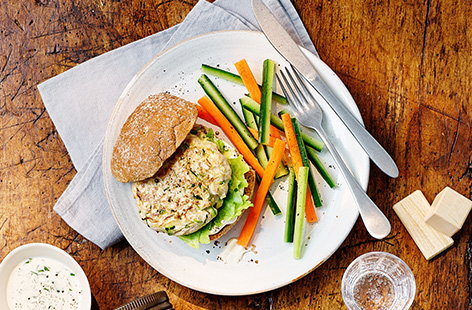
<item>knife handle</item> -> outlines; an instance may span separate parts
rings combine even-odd
[[[389,235],[391,231],[391,226],[389,221],[383,213],[373,201],[372,201],[352,174],[342,158],[327,137],[328,136],[320,124],[319,126],[310,126],[318,132],[339,168],[346,181],[348,187],[352,194],[360,213],[362,219],[366,228],[370,235],[377,239],[382,239]]]
[[[332,91],[331,88],[318,76],[311,78],[307,78],[308,82],[312,85],[316,92],[324,99],[346,126],[354,137],[365,151],[372,161],[386,174],[393,178],[397,177],[399,173],[397,166],[391,157],[386,151],[345,106],[340,100]]]
[[[167,294],[163,290],[155,293],[144,296],[136,299],[130,302],[115,309],[116,310],[172,310],[173,308],[169,301]]]

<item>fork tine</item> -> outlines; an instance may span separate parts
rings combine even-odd
[[[279,75],[279,73],[276,73],[276,78],[281,89],[283,94],[287,97],[288,97],[287,92],[286,88],[285,90],[285,85],[283,84]],[[287,103],[291,104],[290,102]]]
[[[288,76],[291,82],[291,83],[296,90],[295,94],[300,104],[302,109],[305,110],[308,108],[306,104],[303,103],[307,103],[308,104],[309,102],[302,91],[293,77],[291,72],[287,69],[289,68],[285,68]]]
[[[283,84],[285,84],[285,87],[289,94],[287,96],[288,100],[291,102],[293,107],[297,110],[296,112],[300,113],[302,110],[302,105],[297,96],[296,95],[296,94],[283,71],[281,69],[280,73],[280,77],[281,76],[284,83],[280,83]]]
[[[290,86],[282,71],[281,72],[276,74],[276,77],[284,94],[287,98],[289,103],[292,107],[293,112],[298,114],[299,108],[299,106],[294,97],[294,95],[293,91]]]
[[[284,94],[287,99],[288,104],[291,105],[292,105],[291,99],[290,97],[290,93],[289,95],[285,85],[284,84],[279,75],[279,73],[276,73],[276,78],[281,89],[283,94]]]
[[[291,65],[295,76],[299,84],[303,89],[303,93],[306,100],[305,94],[306,95],[308,96],[310,100],[307,100],[307,102],[311,102],[316,103],[316,99],[313,96],[311,92],[308,88],[305,81],[303,81],[303,77],[301,77],[300,73]]]

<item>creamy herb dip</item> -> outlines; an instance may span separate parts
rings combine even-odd
[[[75,273],[66,266],[58,261],[50,258],[40,257],[31,257],[16,266],[9,278],[7,288],[7,299],[10,309],[33,309],[37,310],[44,309],[78,309],[82,296],[83,290]]]

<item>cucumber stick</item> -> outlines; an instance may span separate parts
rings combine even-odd
[[[260,105],[250,97],[244,96],[246,97],[241,98],[240,101],[244,108],[253,112],[256,116],[260,116]],[[305,143],[309,146],[313,148],[318,151],[321,151],[323,148],[323,143],[320,141],[313,138],[302,132],[301,135]],[[270,116],[270,120],[273,126],[274,126],[280,130],[283,130],[284,128],[282,121],[277,115],[271,114]]]
[[[253,113],[250,111],[246,109],[242,108],[243,116],[245,120],[246,124],[249,128],[256,129],[257,131],[258,125],[256,119]]]
[[[296,192],[296,188],[295,173],[292,167],[289,168],[288,185],[288,193],[286,206],[287,206],[286,212],[285,223],[284,237],[284,241],[289,243],[293,242],[295,212]]]
[[[218,77],[231,82],[236,83],[234,84],[244,85],[244,84],[240,76],[236,74],[214,67],[208,65],[202,64],[201,69],[204,73]],[[287,99],[283,96],[273,92],[272,97],[273,95],[273,100],[281,104],[287,104]],[[258,86],[261,88],[261,85]]]
[[[324,165],[323,164],[312,147],[305,145],[306,152],[308,156],[308,158],[313,164],[323,178],[332,189],[336,186],[334,181]],[[282,110],[278,112],[279,118],[283,114],[289,113],[289,111],[285,109]]]
[[[201,69],[204,73],[215,76],[234,83],[237,84],[244,85],[244,84],[240,76],[231,72],[223,70],[219,68],[210,66],[205,64],[202,64]]]
[[[283,114],[289,113],[290,112],[286,109],[283,109],[281,110],[277,113],[280,118]]]
[[[310,147],[306,147],[307,154],[310,161],[311,161],[322,177],[327,183],[331,188],[337,187],[333,179],[326,168],[321,161],[317,155],[315,151],[315,150]]]
[[[243,115],[245,111],[250,113],[252,114],[254,118],[254,122],[255,126],[251,128],[258,130],[259,124],[259,119],[258,115],[255,114],[249,110],[243,107],[242,102],[241,104],[243,112]],[[240,101],[241,103],[241,98]]]
[[[274,178],[277,179],[281,177],[286,176],[289,172],[287,168],[284,164],[285,163],[281,162],[278,167]],[[270,158],[272,154],[273,148],[268,146],[265,146],[266,153],[268,158]]]
[[[263,74],[262,93],[262,97],[260,106],[259,125],[259,141],[261,144],[268,145],[270,138],[270,121],[272,102],[272,93],[273,83],[275,75],[275,62],[269,59],[265,59],[263,65]]]
[[[278,167],[274,178],[277,179],[281,177],[286,176],[289,172],[287,168],[283,162],[281,162]],[[267,155],[267,159],[268,157],[269,159],[272,154],[273,149],[269,146],[265,146],[265,150]]]
[[[265,169],[268,163],[268,159],[272,153],[272,148],[268,147],[264,147],[264,146],[260,144],[254,150],[256,157],[263,168]],[[242,109],[244,118],[247,125],[249,127],[257,130],[257,121],[253,113],[245,109]],[[280,163],[279,167],[278,167],[275,175],[275,179],[282,177],[288,174],[288,170],[283,163]]]
[[[263,146],[262,145],[258,145],[254,151],[256,157],[261,165],[264,169],[267,167],[268,163],[268,158]]]
[[[294,235],[294,259],[301,259],[301,254],[304,236],[304,231],[303,231],[305,219],[305,215],[306,195],[307,191],[309,170],[308,167],[300,167],[298,172],[298,176],[297,178],[298,182],[297,187],[297,193],[295,214]]]
[[[265,148],[265,152],[263,146],[259,145],[254,151],[257,158],[259,162],[265,170],[267,165],[268,161],[272,153],[272,148],[267,146]],[[244,119],[248,127],[258,130],[258,121],[255,115],[250,111],[244,108],[242,108]],[[277,170],[275,175],[275,179],[285,176],[289,173],[285,165],[281,162]],[[241,98],[240,102],[241,104]]]
[[[295,118],[291,118],[297,142],[302,160],[303,165],[309,169],[308,183],[313,200],[316,207],[321,207],[322,203],[321,202],[320,195],[315,182],[308,159],[305,145],[301,137],[301,134],[298,122]]]
[[[269,191],[267,197],[268,204],[271,210],[274,215],[280,215],[281,213],[281,211],[273,197],[271,193]]]
[[[205,92],[234,127],[240,135],[249,148],[254,149],[258,146],[258,142],[252,135],[234,110],[216,87],[207,76],[203,74],[198,80],[199,83],[202,87]]]
[[[266,199],[269,206],[273,214],[273,215],[277,215],[281,214],[281,211],[272,195],[269,190],[269,192],[267,194]],[[256,179],[259,184],[261,180],[258,175],[257,177],[256,175]]]
[[[241,98],[240,99],[241,105],[246,109],[252,112],[257,116],[260,116],[260,104],[258,103],[250,97],[249,96],[245,96]],[[281,119],[275,115],[271,113],[270,119],[271,123],[277,128],[281,130],[283,130],[283,124]]]
[[[268,158],[264,149],[264,146],[259,144],[254,150],[256,157],[263,168],[265,169],[268,163]],[[252,128],[257,130],[258,127],[256,119],[253,113],[249,110],[242,108],[244,118],[246,123],[249,128]]]
[[[264,169],[267,167],[268,162],[268,158],[264,149],[264,145],[258,145],[254,151],[257,158],[259,162]],[[258,126],[256,118],[252,112],[246,109],[242,109],[244,118],[247,125],[249,127],[257,130]],[[273,214],[277,215],[281,214],[281,211],[273,197],[269,191],[267,198],[268,204]]]

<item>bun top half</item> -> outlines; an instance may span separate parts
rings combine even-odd
[[[114,177],[120,182],[133,182],[142,180],[154,176],[167,158],[172,155],[184,140],[196,122],[198,113],[195,104],[167,93],[160,93],[155,95],[151,95],[140,104],[127,119],[114,146],[111,163],[111,170]]]

